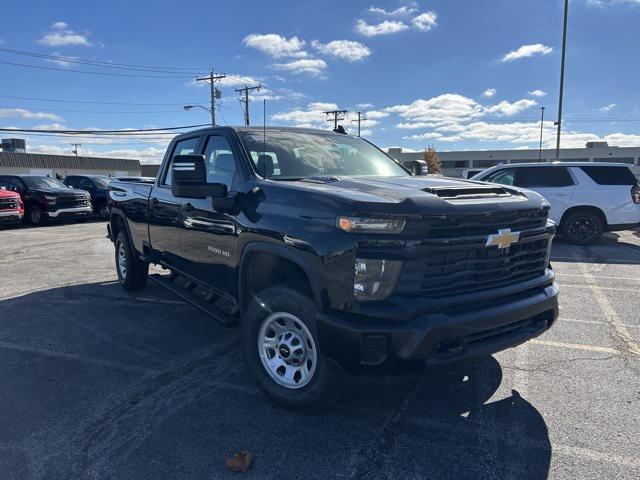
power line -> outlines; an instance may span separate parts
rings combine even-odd
[[[367,121],[367,118],[361,116],[362,112],[361,111],[357,111],[357,118],[356,120],[352,120],[352,124],[353,122],[357,122],[357,136],[360,137],[361,135],[361,123]]]
[[[23,100],[48,102],[65,103],[88,104],[117,105],[146,106],[180,106],[186,103],[197,104],[198,102],[165,103],[146,103],[124,102],[89,101],[74,100],[66,99],[53,99],[32,97],[31,97],[0,95],[0,98],[6,98]]]
[[[0,53],[5,53],[45,59],[48,60],[105,67],[110,68],[127,70],[144,71],[160,73],[191,73],[197,71],[203,71],[207,69],[196,67],[178,67],[150,66],[101,61],[69,56],[44,54],[40,53],[0,48]],[[183,70],[186,72],[178,72],[175,70]]]
[[[182,75],[154,75],[134,74],[101,72],[54,67],[37,65],[24,64],[11,62],[0,61],[0,64],[6,65],[23,67],[28,68],[50,70],[71,73],[79,73],[95,75],[99,75],[117,77],[140,78],[161,78],[165,79],[172,78],[192,78],[192,75],[180,74]]]
[[[175,113],[179,111],[178,109],[170,110],[143,111],[102,111],[80,110],[59,109],[55,108],[53,109],[47,108],[47,112],[73,113],[94,114],[147,114],[170,113]],[[0,109],[24,109],[24,107],[14,106],[0,106]]]
[[[193,125],[170,127],[139,129],[111,130],[68,130],[64,129],[56,130],[29,129],[7,128],[0,128],[0,131],[9,132],[19,132],[34,133],[45,132],[71,134],[86,134],[90,133],[103,134],[138,134],[148,132],[157,132],[178,130],[209,126],[206,124],[196,124],[198,125]]]

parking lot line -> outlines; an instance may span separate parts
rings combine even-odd
[[[558,321],[563,322],[579,323],[595,325],[608,325],[609,323],[605,321],[594,320],[580,319],[560,317]],[[640,328],[640,325],[622,324],[627,328]]]
[[[562,288],[584,288],[585,285],[590,286],[597,286],[599,289],[604,290],[616,291],[627,292],[637,293],[638,289],[619,287],[603,287],[592,283],[586,282],[583,284],[569,284],[558,282],[558,285]]]
[[[3,348],[16,351],[61,359],[64,360],[86,363],[103,367],[112,368],[124,371],[129,371],[139,373],[148,374],[157,373],[154,370],[136,366],[124,364],[107,360],[103,360],[80,355],[63,353],[40,348],[21,345],[0,341],[0,348]]]
[[[529,343],[546,346],[575,349],[580,350],[584,350],[598,352],[617,354],[621,353],[620,351],[613,348],[590,345],[569,343],[537,339],[532,339]]]
[[[633,278],[631,277],[619,277],[599,275],[593,275],[592,273],[591,277],[598,279],[613,280],[617,280],[635,282],[640,282],[640,277]],[[556,274],[560,277],[576,277],[582,279],[585,277],[581,274],[559,273]]]
[[[624,259],[607,258],[606,262],[591,262],[592,264],[597,265],[615,264],[632,265],[640,265],[640,261]],[[551,260],[552,264],[554,261],[559,262],[566,262],[571,263],[576,262],[577,258],[578,257],[556,256],[552,255]]]
[[[602,287],[597,284],[595,279],[591,274],[585,264],[578,262],[577,264],[583,275],[596,300],[603,312],[605,320],[611,324],[617,336],[624,344],[629,352],[635,355],[640,355],[640,346],[634,339],[632,335],[623,323],[617,314],[610,301],[603,291],[607,287]],[[637,293],[637,290],[628,290],[632,292]]]

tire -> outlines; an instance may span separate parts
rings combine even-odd
[[[601,218],[593,211],[584,209],[575,211],[571,213],[562,221],[560,229],[562,234],[570,243],[578,245],[590,245],[598,241],[602,235],[604,228]]]
[[[47,223],[47,218],[39,206],[33,205],[29,210],[29,223],[36,226],[43,225]]]
[[[132,291],[139,290],[145,286],[148,278],[148,272],[149,264],[136,258],[128,238],[126,232],[122,231],[118,233],[115,243],[115,263],[119,282],[125,290]]]
[[[342,383],[327,361],[322,357],[315,322],[316,309],[313,300],[289,283],[268,288],[257,295],[248,307],[242,321],[242,343],[247,367],[266,395],[279,404],[288,408],[303,409],[324,407],[337,399],[341,392]]]
[[[102,220],[108,220],[109,218],[109,210],[107,205],[105,204],[100,207],[98,212],[99,216]]]

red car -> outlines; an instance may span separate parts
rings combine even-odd
[[[0,189],[0,226],[17,224],[21,223],[24,215],[24,205],[19,194],[15,192],[7,190],[2,186]]]

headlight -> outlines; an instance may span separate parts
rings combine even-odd
[[[401,268],[402,262],[389,260],[356,258],[354,266],[354,297],[360,300],[381,300],[389,296],[392,292],[396,284]]]
[[[336,220],[336,227],[346,232],[361,233],[400,233],[403,231],[405,224],[405,220],[402,219],[384,218],[350,217],[344,216],[339,216]]]
[[[56,196],[44,195],[45,200],[49,203],[55,203],[57,199],[57,197]]]

